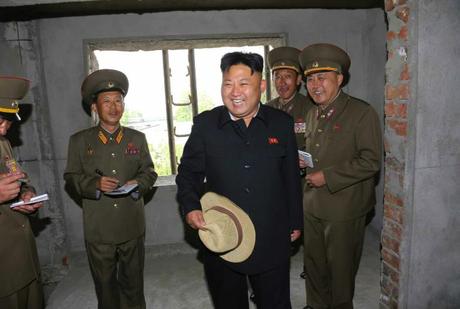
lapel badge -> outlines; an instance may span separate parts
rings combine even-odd
[[[273,144],[278,144],[279,142],[277,138],[275,137],[269,137],[268,139],[268,143],[272,145]]]
[[[334,132],[340,132],[341,128],[342,127],[338,124],[334,124],[333,129]]]
[[[326,119],[330,119],[333,115],[335,112],[335,108],[331,108],[327,113],[326,115]]]
[[[90,157],[91,156],[94,154],[94,151],[92,147],[91,146],[90,144],[87,149],[87,153]]]
[[[127,145],[127,149],[125,150],[125,154],[130,155],[136,155],[140,153],[139,147],[138,149],[133,143],[128,143]]]
[[[319,67],[319,63],[316,61],[315,60],[312,64],[312,68],[318,68]]]

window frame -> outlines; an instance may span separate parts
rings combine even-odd
[[[98,63],[94,51],[98,50],[115,51],[137,51],[141,50],[146,51],[161,50],[163,59],[165,96],[167,118],[168,136],[168,143],[170,158],[171,175],[165,176],[160,176],[157,181],[156,186],[161,186],[174,185],[177,172],[177,165],[174,123],[172,108],[174,104],[172,101],[171,91],[167,74],[169,71],[169,61],[168,50],[188,50],[189,59],[190,81],[190,94],[193,117],[198,113],[196,77],[196,71],[194,57],[194,53],[195,49],[203,48],[224,47],[257,46],[264,46],[264,59],[266,59],[271,45],[273,48],[286,45],[287,37],[286,33],[263,33],[261,34],[232,34],[188,36],[137,37],[89,39],[83,40],[84,60],[85,72],[88,74],[98,69]],[[267,61],[264,61],[264,66],[265,78],[267,82],[266,97],[267,101],[271,99],[272,88],[271,85],[271,75]],[[95,123],[90,123],[90,125],[95,125]]]

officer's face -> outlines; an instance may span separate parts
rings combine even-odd
[[[280,98],[285,101],[293,97],[297,91],[298,87],[301,82],[301,77],[295,70],[289,69],[278,69],[274,71],[273,78],[275,85],[276,90]]]
[[[332,71],[314,73],[307,76],[306,85],[309,94],[315,103],[321,106],[325,106],[329,105],[336,96],[340,89],[340,86],[343,80],[343,75]]]
[[[124,102],[123,95],[118,91],[109,91],[98,94],[95,104],[93,104],[93,108],[95,108],[98,114],[101,124],[107,126],[118,126],[124,110]]]
[[[10,127],[12,122],[8,120],[4,119],[0,117],[0,134],[1,136],[5,136],[7,133],[7,132]]]
[[[247,66],[242,64],[238,64],[230,67],[223,75],[221,91],[222,100],[229,111],[234,117],[245,120],[246,124],[248,125],[252,118],[257,112],[261,94],[265,89],[265,81],[263,81],[260,73],[254,72],[251,75],[251,69]]]

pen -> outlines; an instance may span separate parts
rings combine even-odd
[[[102,177],[103,176],[105,175],[101,172],[103,171],[100,171],[100,170],[96,168],[95,171],[95,173]]]
[[[104,176],[104,175],[101,170],[100,170],[96,168],[95,171],[95,173],[102,177]],[[117,188],[120,188],[121,186],[119,182],[118,181]]]

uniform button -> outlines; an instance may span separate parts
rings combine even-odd
[[[112,174],[115,174],[113,175],[117,174],[117,171],[116,170],[112,170]]]
[[[113,137],[110,137],[109,140],[112,141],[113,141]]]
[[[244,167],[245,169],[249,169],[251,166],[248,164],[244,165]]]
[[[116,208],[119,206],[117,205],[119,204],[115,203],[112,205]]]
[[[318,159],[314,159],[314,162],[319,162],[319,160]]]
[[[23,228],[26,226],[23,224],[20,226]]]
[[[111,153],[111,155],[114,159],[116,157],[115,153]]]
[[[317,144],[314,145],[317,147],[319,147],[321,145],[317,143]]]
[[[319,134],[320,133],[324,131],[322,129],[318,129]]]
[[[327,117],[323,114],[322,116],[321,114],[321,118],[323,118]]]
[[[246,193],[250,193],[250,189],[249,188],[245,188],[244,190]]]

